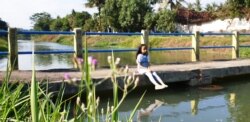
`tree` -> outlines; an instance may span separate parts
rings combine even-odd
[[[250,8],[250,0],[245,0],[245,1],[246,6],[245,4],[246,8]]]
[[[227,0],[226,5],[227,3],[227,8],[228,8],[230,12],[230,16],[231,18],[240,17],[240,18],[243,17],[243,12],[241,10],[246,6],[245,1],[246,0]]]
[[[144,18],[144,28],[148,30],[152,30],[153,28],[156,24],[156,14],[152,13],[153,12],[150,12],[146,13],[146,14]]]
[[[172,32],[176,30],[176,26],[175,22],[176,12],[174,11],[167,10],[163,10],[158,13],[158,17],[156,25],[158,31],[165,32]]]
[[[188,9],[191,10],[195,10],[195,5],[191,3],[188,3]]]
[[[195,10],[198,11],[202,11],[202,9],[201,5],[200,0],[196,0],[195,4],[194,4],[195,6]]]
[[[73,10],[72,9],[72,14],[66,16],[66,18],[67,18],[71,29],[78,27],[79,29],[79,27],[83,27],[85,23],[86,20],[92,17],[91,16],[88,12],[82,11],[84,12],[76,12]]]
[[[0,30],[7,30],[8,29],[8,25],[5,21],[1,20],[1,17],[0,19]]]
[[[218,6],[215,2],[211,4],[207,4],[205,10],[209,12],[213,12],[217,10],[218,8]]]
[[[170,10],[179,9],[177,8],[183,7],[182,3],[186,3],[186,1],[184,0],[174,0],[176,1],[170,0],[161,0],[161,2],[164,1],[168,4],[167,5],[171,6],[170,7]]]
[[[99,12],[100,12],[101,8],[105,3],[105,0],[88,0],[88,2],[84,5],[87,7],[94,8],[92,7],[97,7]]]
[[[101,12],[101,15],[104,17],[101,17],[107,20],[105,21],[107,26],[109,26],[106,28],[111,28],[116,31],[117,31],[122,28],[121,27],[121,26],[119,22],[119,14],[121,10],[121,4],[122,4],[121,0],[106,0],[105,4]]]
[[[56,17],[58,18],[52,21],[50,26],[50,30],[57,31],[61,31],[63,26],[63,23],[61,18],[60,17]]]
[[[71,28],[70,27],[69,20],[68,22],[67,18],[63,18],[62,21],[63,25],[61,29],[63,31],[70,31]]]
[[[41,13],[36,13],[31,16],[30,19],[31,20],[34,22],[34,26],[33,28],[34,30],[38,30],[49,31],[50,30],[50,26],[52,19],[50,14],[48,13],[45,12]]]
[[[87,24],[84,25],[83,30],[87,32],[96,31],[94,27],[95,27],[95,21],[91,18],[87,20],[86,21]]]
[[[99,26],[100,28],[97,30],[101,30],[101,26],[102,26],[101,23],[101,19],[102,19],[100,14],[101,10],[101,9],[105,3],[106,0],[88,0],[88,2],[84,5],[87,7],[93,8],[91,7],[97,7],[98,8],[98,12],[99,18],[98,16],[99,20]]]
[[[124,32],[125,31],[141,31],[142,27],[143,29],[144,18],[147,12],[152,12],[152,9],[149,1],[147,0],[140,0],[142,1],[135,0],[131,0],[127,1],[123,0],[122,3],[121,9],[119,13],[119,22]]]

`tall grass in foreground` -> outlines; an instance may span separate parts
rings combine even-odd
[[[101,110],[99,107],[100,98],[96,96],[96,86],[101,84],[103,82],[109,82],[104,80],[99,82],[93,83],[93,82],[90,76],[90,70],[87,59],[84,65],[83,69],[81,70],[83,75],[81,81],[80,88],[79,92],[75,95],[67,99],[63,99],[64,95],[64,90],[65,88],[63,84],[58,92],[49,92],[49,85],[48,80],[45,84],[40,83],[36,81],[35,68],[33,63],[33,69],[32,73],[31,84],[29,85],[17,82],[16,84],[10,82],[10,78],[12,69],[7,69],[5,78],[4,78],[0,88],[0,121],[24,121],[43,122],[78,121],[82,121],[97,122],[101,121],[110,122],[116,122],[121,121],[119,118],[118,110],[122,103],[125,99],[129,92],[136,88],[138,81],[134,74],[129,74],[128,67],[120,69],[116,68],[120,61],[119,57],[115,60],[113,53],[108,59],[111,68],[111,72],[107,79],[111,78],[110,79],[113,84],[113,104],[107,104],[107,108]],[[144,93],[132,112],[128,119],[123,121],[132,121],[136,110],[138,107],[145,93]],[[85,59],[88,57],[87,46],[85,46]],[[122,96],[118,98],[118,90],[122,91]],[[118,86],[118,81],[119,83],[123,82],[124,86]],[[83,93],[84,89],[86,92],[86,97],[83,97]],[[83,103],[81,99],[86,99],[86,103]],[[123,75],[123,79],[117,78]],[[69,82],[73,85],[75,83]],[[77,98],[75,102],[75,98]]]

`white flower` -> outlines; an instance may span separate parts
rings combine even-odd
[[[80,97],[77,97],[76,103],[79,107],[80,105]]]
[[[83,103],[82,102],[81,109],[84,113],[86,109],[85,108],[85,104]]]
[[[120,58],[116,58],[115,66],[116,65],[118,65],[120,61]]]
[[[113,57],[109,56],[106,58],[108,59],[108,63],[111,63],[112,58]]]
[[[139,77],[137,77],[134,83],[135,87],[137,86],[139,81]]]

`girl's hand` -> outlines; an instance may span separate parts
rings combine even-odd
[[[148,66],[148,71],[151,72],[151,70]]]

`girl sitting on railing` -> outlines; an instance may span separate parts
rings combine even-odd
[[[137,69],[140,74],[144,74],[147,75],[147,76],[151,82],[155,85],[155,89],[157,90],[162,89],[168,87],[168,85],[164,84],[164,83],[161,79],[157,74],[156,72],[152,71],[151,70],[149,67],[150,63],[149,58],[147,45],[143,44],[141,44],[138,49],[136,56]],[[157,82],[157,81],[160,83],[159,85]],[[155,79],[156,77],[156,81]]]

